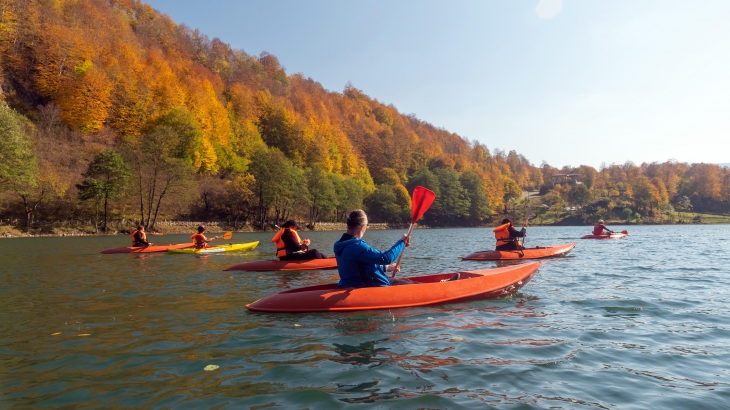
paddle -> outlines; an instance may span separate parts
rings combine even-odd
[[[416,223],[432,204],[435,198],[435,193],[427,188],[420,186],[416,186],[412,194],[412,210],[411,223],[407,234],[407,238],[411,235],[413,228]],[[395,277],[402,257],[405,249],[400,254],[396,262],[396,269],[393,271],[392,278]]]
[[[525,225],[527,224],[529,219],[533,216],[534,216],[533,212],[530,206],[528,205],[526,209],[525,218]],[[522,247],[525,248],[526,234],[525,237],[523,237],[522,243]]]
[[[223,235],[219,236],[215,236],[209,240],[211,240],[220,238],[227,239],[232,239],[230,238],[234,235],[230,232],[232,231],[226,231],[228,232],[224,232]]]

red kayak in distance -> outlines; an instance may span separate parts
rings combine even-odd
[[[627,236],[628,236],[628,232],[625,230],[621,232],[615,232],[609,235],[594,235],[592,234],[581,237],[581,239],[614,239],[623,238]]]
[[[535,259],[565,256],[576,246],[575,242],[547,247],[529,248],[522,250],[498,251],[500,250],[482,251],[476,252],[463,257],[462,260],[494,261],[495,260],[512,260]]]
[[[229,267],[223,270],[225,271],[287,271],[310,270],[320,270],[333,269],[337,268],[336,258],[332,257],[331,258],[306,260],[295,260],[289,261],[273,260],[255,261],[240,263]]]
[[[407,278],[421,283],[417,284],[382,287],[350,288],[338,288],[336,283],[294,289],[274,294],[258,300],[245,306],[250,311],[280,313],[326,312],[334,312],[400,308],[463,302],[507,296],[515,292],[530,281],[540,266],[540,262],[527,263],[492,269],[459,272],[460,278],[454,281],[440,282],[453,276],[456,272],[419,276],[413,276]]]
[[[157,245],[153,245],[146,247],[123,247],[107,249],[100,252],[100,253],[105,254],[134,253],[144,253],[165,252],[169,249],[179,249],[190,248],[194,246],[191,242],[181,244]]]

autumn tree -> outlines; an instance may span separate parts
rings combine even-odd
[[[77,184],[77,188],[79,193],[79,197],[82,201],[93,200],[96,208],[99,203],[103,203],[103,211],[104,219],[102,229],[103,232],[107,232],[108,212],[108,204],[110,200],[117,200],[127,185],[130,174],[127,166],[120,154],[110,147],[96,155],[89,165],[87,169],[83,174],[84,179],[81,184]]]
[[[255,199],[255,195],[253,191],[255,184],[255,179],[253,175],[248,174],[238,175],[233,180],[226,182],[225,191],[227,196],[226,204],[229,214],[233,216],[233,223],[234,229],[238,229],[239,225],[239,221],[243,215],[244,222],[248,222],[248,214],[251,208],[251,205]]]
[[[478,225],[482,223],[491,215],[492,209],[489,204],[489,200],[483,189],[483,183],[477,174],[472,171],[465,171],[460,177],[460,182],[467,194],[470,204],[468,221],[473,225]]]
[[[279,149],[261,148],[253,157],[250,170],[255,179],[254,192],[258,201],[257,210],[257,221],[260,229],[264,229],[269,216],[270,210],[274,212],[274,223],[279,224],[282,220],[286,220],[295,210],[299,206],[307,206],[310,202],[306,179],[303,171],[292,164]]]
[[[331,214],[335,209],[337,205],[337,194],[332,176],[324,171],[320,166],[316,165],[311,168],[307,169],[306,174],[309,192],[311,199],[309,210],[309,226],[312,230],[323,215]]]
[[[31,150],[31,136],[32,125],[27,119],[8,106],[5,102],[0,100],[0,143],[0,187],[12,185],[14,183],[27,183],[33,185],[35,181],[37,166],[35,157]]]
[[[150,229],[154,227],[165,200],[175,193],[185,190],[191,182],[193,170],[191,163],[174,155],[179,153],[180,137],[173,128],[161,124],[150,133],[138,138],[128,138],[125,143],[125,155],[132,166],[132,189],[138,201],[139,207],[140,222]]]
[[[372,192],[364,183],[356,178],[344,176],[336,174],[332,174],[332,181],[334,186],[336,197],[336,202],[333,217],[334,221],[344,221],[348,212],[353,210],[362,208],[364,199],[368,195]]]

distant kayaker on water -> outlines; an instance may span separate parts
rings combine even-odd
[[[138,225],[137,230],[133,231],[131,235],[133,244],[132,246],[137,247],[147,247],[153,244],[149,243],[146,238],[145,227],[142,225]]]
[[[298,233],[299,227],[295,220],[289,220],[282,224],[279,230],[270,241],[276,243],[277,251],[277,257],[281,260],[302,260],[323,259],[328,258],[316,249],[307,249],[311,242],[309,239],[301,239]]]
[[[496,250],[520,250],[525,249],[518,238],[524,238],[526,235],[526,229],[528,226],[527,220],[520,231],[517,231],[512,224],[511,220],[507,218],[502,220],[502,224],[493,230],[496,241]]]
[[[204,233],[206,231],[206,227],[204,225],[200,225],[197,229],[197,233],[191,235],[191,239],[192,239],[194,244],[194,248],[201,249],[209,247],[208,243],[218,238],[219,237],[210,238],[212,239],[207,239]]]
[[[593,235],[609,235],[614,233],[615,232],[609,229],[604,225],[604,221],[603,219],[599,219],[595,225],[594,224]]]

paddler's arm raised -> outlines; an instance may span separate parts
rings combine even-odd
[[[386,266],[395,262],[398,256],[403,250],[405,247],[410,246],[410,238],[405,233],[402,238],[398,241],[387,251],[381,252],[372,248],[363,242],[363,246],[360,251],[356,256],[357,260],[364,263],[369,263]]]

